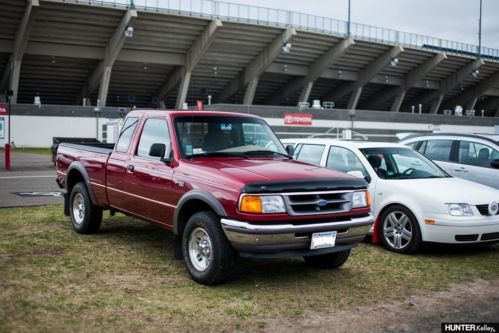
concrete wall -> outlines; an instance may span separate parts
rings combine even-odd
[[[104,108],[99,113],[99,119],[97,120],[96,113],[93,107],[49,106],[49,105],[40,107],[30,105],[13,105],[11,119],[11,140],[17,147],[51,147],[53,137],[87,137],[94,138],[97,136],[99,140],[103,140],[102,125],[111,120],[122,119],[130,109],[108,108]],[[112,143],[115,139],[114,130],[114,126],[108,126],[107,141]],[[0,140],[0,146],[4,146],[7,141],[7,127],[6,130],[6,137]],[[7,116],[3,116],[5,119],[7,126]]]

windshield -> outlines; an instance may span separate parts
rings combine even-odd
[[[180,145],[182,157],[207,156],[248,156],[252,155],[257,156],[287,155],[282,145],[265,121],[257,118],[205,116],[196,115],[195,117],[191,116],[183,116],[175,118],[175,128],[177,139]]]
[[[371,165],[379,177],[383,179],[409,179],[436,178],[451,177],[435,164],[410,148],[388,147],[386,148],[368,148],[360,149]]]

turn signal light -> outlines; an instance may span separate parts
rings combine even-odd
[[[432,225],[436,224],[436,220],[434,219],[426,219],[424,220],[426,224],[428,224]]]
[[[261,197],[259,196],[253,196],[247,195],[242,197],[240,205],[240,209],[242,212],[251,213],[262,213],[262,204]]]
[[[366,191],[366,196],[367,206],[370,207],[371,205],[371,196],[369,191]]]

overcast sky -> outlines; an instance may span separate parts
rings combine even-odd
[[[479,7],[480,0],[351,0],[352,8],[352,21],[356,22],[447,39],[478,45],[478,29]],[[229,2],[266,7],[290,10],[338,19],[347,20],[348,0],[229,0]],[[483,0],[482,37],[482,46],[499,48],[499,0]]]

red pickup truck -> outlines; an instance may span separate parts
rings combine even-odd
[[[58,185],[66,189],[64,210],[66,215],[70,215],[73,227],[79,233],[97,232],[101,224],[103,210],[110,210],[111,214],[118,212],[137,217],[171,231],[175,234],[174,255],[177,260],[183,258],[188,272],[195,281],[209,285],[227,280],[237,256],[263,259],[302,256],[308,264],[318,267],[335,268],[344,264],[352,248],[364,238],[373,221],[367,184],[363,179],[293,160],[292,145],[285,149],[265,121],[258,117],[244,114],[197,111],[132,111],[127,116],[114,149],[93,146],[63,143],[58,146],[56,160]]]

